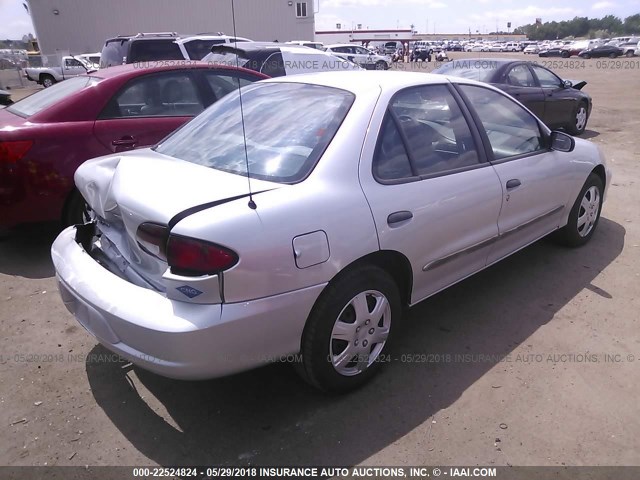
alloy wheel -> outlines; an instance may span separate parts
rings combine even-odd
[[[580,132],[585,128],[587,120],[587,112],[585,107],[584,106],[580,106],[576,114],[576,129],[579,133]]]
[[[331,334],[329,347],[330,359],[335,370],[340,374],[346,376],[354,376],[360,374],[372,365],[378,358],[383,349],[389,335],[391,324],[391,306],[385,295],[375,289],[359,293],[351,299],[338,315]]]
[[[592,230],[597,220],[600,206],[600,194],[599,189],[595,186],[591,186],[585,193],[582,199],[579,210],[577,221],[577,226],[578,234],[582,237],[586,237]]]

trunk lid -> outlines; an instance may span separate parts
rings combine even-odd
[[[197,211],[231,201],[248,195],[248,183],[246,177],[205,167],[163,155],[148,149],[113,156],[103,157],[85,162],[75,173],[75,184],[97,217],[97,227],[106,239],[102,242],[104,253],[118,263],[124,262],[156,289],[164,290],[161,278],[167,268],[167,263],[142,249],[137,241],[137,230],[142,223],[149,222],[173,226],[181,219]],[[281,187],[280,184],[252,179],[251,184],[254,193]]]

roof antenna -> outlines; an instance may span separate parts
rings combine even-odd
[[[243,104],[240,80],[238,77],[238,88],[241,117],[243,136],[245,159],[249,192],[249,200],[248,204],[249,208],[255,210],[257,206],[253,199],[251,185],[251,181],[249,167],[248,151],[247,147],[246,132],[244,117]],[[234,35],[237,39],[236,28],[234,0],[231,0],[232,19]],[[239,69],[239,59],[236,52],[236,65]]]

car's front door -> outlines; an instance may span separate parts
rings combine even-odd
[[[87,73],[87,70],[82,63],[78,60],[74,58],[65,58],[63,68],[63,75],[65,78],[69,77],[76,76]]]
[[[489,149],[491,163],[500,180],[503,194],[502,206],[498,221],[499,238],[492,248],[486,263],[491,263],[527,245],[558,228],[566,208],[571,208],[566,203],[566,192],[571,189],[572,179],[569,162],[564,161],[559,152],[551,151],[547,146],[548,140],[537,119],[506,95],[482,86],[470,85],[459,85],[458,89],[467,100],[467,104],[473,109],[482,127],[481,134]]]
[[[109,102],[95,123],[94,132],[101,143],[112,152],[124,151],[136,148],[152,146],[205,109],[205,103],[190,71],[171,71],[149,74],[130,80]]]
[[[374,114],[373,124],[364,146],[360,168],[361,185],[370,205],[378,233],[380,249],[402,252],[410,262],[413,273],[412,304],[483,268],[489,249],[498,236],[497,222],[502,200],[502,191],[498,177],[484,157],[477,132],[469,126],[468,118],[447,85],[426,85],[402,90]]]
[[[574,117],[577,104],[577,98],[573,93],[570,88],[565,87],[562,80],[552,72],[538,65],[532,64],[531,67],[544,93],[545,101],[545,113],[543,120],[550,128],[554,128],[574,123]]]

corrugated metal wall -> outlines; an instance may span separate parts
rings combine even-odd
[[[180,33],[221,32],[233,36],[231,0],[27,0],[42,54],[54,54],[58,52],[82,53],[100,51],[105,39],[118,35],[142,32],[176,31]],[[264,41],[314,40],[314,0],[307,0],[308,18],[296,19],[296,0],[235,0],[236,35]]]

